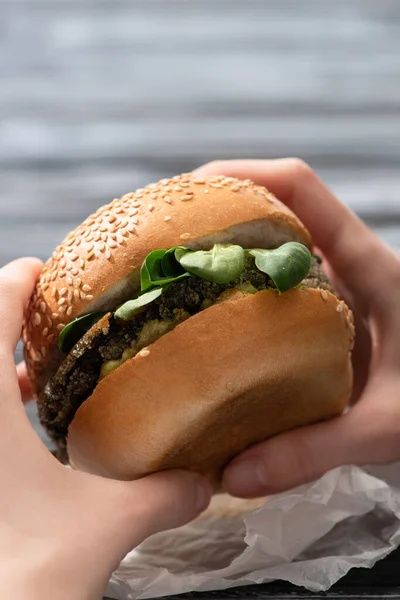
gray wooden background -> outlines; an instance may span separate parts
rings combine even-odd
[[[400,1],[394,0],[173,0],[0,0],[0,265],[20,255],[33,254],[45,259],[64,235],[94,209],[118,195],[159,178],[188,170],[212,158],[300,156],[307,160],[337,193],[391,244],[400,248]]]

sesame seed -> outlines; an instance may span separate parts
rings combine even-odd
[[[55,281],[55,280],[57,277],[57,272],[54,272],[51,276],[51,281]]]
[[[211,181],[210,185],[211,187],[216,188],[222,188],[222,184],[220,183],[212,183]]]
[[[73,290],[70,289],[68,292],[67,299],[69,304],[70,303],[72,302],[73,294]]]
[[[77,254],[73,254],[72,256],[71,254],[70,260],[74,262],[75,261],[79,258],[79,255]]]
[[[46,311],[46,305],[44,301],[41,301],[40,304],[40,308],[42,313],[45,313]]]
[[[65,271],[58,271],[58,277],[61,278],[65,277],[66,275]]]
[[[67,277],[66,281],[68,286],[72,286],[73,285],[73,281],[72,277]]]
[[[86,241],[91,242],[94,238],[92,234],[91,234],[87,236],[86,237]]]
[[[124,209],[121,207],[120,207],[116,209],[115,212],[116,214],[120,214],[124,213]]]
[[[193,178],[193,183],[198,184],[203,184],[205,183],[205,179],[201,177],[195,177],[197,178]]]
[[[66,266],[66,262],[64,258],[62,258],[59,263],[59,265],[62,269],[63,268]]]
[[[69,306],[67,310],[67,316],[71,316],[72,312],[73,308],[72,310],[72,306]]]
[[[175,187],[174,185],[174,190],[180,192],[178,191],[183,191],[183,189],[180,185],[176,185]]]
[[[191,234],[189,233],[184,233],[180,235],[180,238],[184,240],[186,240],[190,238],[191,236]]]
[[[104,242],[106,242],[108,238],[108,234],[106,233],[102,233],[101,238]]]
[[[171,200],[170,196],[166,196],[164,199],[166,203],[171,204],[172,204],[172,200]]]
[[[138,210],[137,209],[133,209],[129,212],[129,216],[132,217],[138,213]]]
[[[86,258],[87,258],[88,262],[89,261],[93,259],[95,255],[93,251],[89,253]]]
[[[209,191],[210,190],[206,189],[204,191],[205,194],[209,193]]]
[[[190,187],[190,183],[187,181],[183,181],[185,180],[181,181],[180,185],[183,189],[184,188]]]
[[[48,339],[48,342],[52,342],[54,339],[54,334],[50,334],[47,339]]]
[[[49,289],[49,285],[48,283],[44,283],[42,286],[42,290],[45,291],[47,291],[48,287]],[[59,275],[60,277],[60,274]]]
[[[324,301],[325,299],[325,302],[328,298],[328,294],[325,290],[321,290],[320,294]]]
[[[59,323],[57,326],[57,330],[60,331],[65,327],[65,324],[63,323]]]
[[[132,233],[134,233],[136,230],[135,226],[132,223],[127,226],[127,230]]]
[[[132,216],[131,221],[133,222],[131,223],[137,224],[138,222],[138,217],[136,216]]]
[[[71,273],[73,276],[77,276],[79,274],[79,270],[77,268],[73,268],[71,271]]]
[[[110,215],[108,219],[108,221],[111,225],[116,219],[115,215]]]
[[[86,296],[86,298],[89,302],[90,301],[93,299],[93,295],[89,294]]]
[[[234,186],[230,186],[230,189],[234,192],[238,192],[240,189],[241,188],[237,185],[232,185]]]
[[[56,313],[52,313],[52,315],[51,315],[54,321],[55,320],[58,318],[58,314]]]
[[[150,197],[152,200],[156,200],[157,199],[157,195],[156,193],[152,193],[151,192]]]
[[[118,245],[114,240],[110,238],[108,241],[108,245],[110,248],[114,248],[118,246]]]
[[[141,204],[139,203],[141,202],[133,202],[131,206],[135,208],[139,208]]]
[[[73,245],[74,241],[74,238],[69,239],[66,243],[66,246],[69,246]]]
[[[154,209],[154,204],[150,204],[152,203],[148,204],[148,210],[151,211]]]
[[[343,312],[343,308],[342,304],[338,304],[336,308],[336,311],[340,313]]]
[[[102,233],[98,232],[94,235],[94,238],[93,236],[94,241],[98,242],[101,238],[101,234]]]
[[[79,299],[80,295],[80,293],[78,289],[74,289],[73,294],[76,299]]]
[[[37,326],[41,324],[41,317],[39,313],[37,313],[39,312],[35,313],[34,317],[34,321],[33,321],[35,326]]]
[[[123,244],[124,240],[124,239],[120,233],[121,232],[118,232],[116,237],[116,241],[120,244]]]
[[[80,294],[81,299],[84,300],[86,298],[86,294],[85,293],[81,291]]]
[[[61,313],[65,312],[67,307],[64,305],[59,307],[59,312]]]
[[[68,288],[64,287],[59,290],[59,296],[61,296],[61,297],[66,295],[67,293],[67,289]]]
[[[66,304],[67,301],[65,297],[63,297],[58,300],[58,304],[61,306],[65,304]]]
[[[172,217],[168,215],[164,217],[164,221],[169,221],[171,218]]]
[[[150,351],[146,349],[144,349],[139,352],[139,353],[141,357],[147,357],[150,353]]]
[[[182,202],[183,201],[189,201],[193,199],[193,195],[190,195],[188,194],[181,197]]]
[[[45,327],[42,331],[42,336],[45,337],[48,335],[48,331],[49,331],[48,327]]]
[[[85,292],[87,292],[91,291],[91,287],[87,284],[85,284],[82,286],[82,290]]]
[[[45,347],[43,346],[42,345],[41,352],[42,356],[45,357],[46,357],[47,352]]]
[[[142,188],[140,188],[136,190],[136,195],[138,194],[142,194],[144,191],[144,189]]]

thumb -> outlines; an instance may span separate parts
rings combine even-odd
[[[115,550],[111,555],[118,556],[120,560],[128,552],[150,536],[158,532],[179,527],[194,519],[209,505],[213,491],[211,483],[205,478],[197,473],[172,470],[158,473],[132,482],[113,482],[113,489],[117,488],[117,497],[113,499],[111,513],[113,525],[109,530],[111,534],[110,539],[106,542]]]
[[[367,426],[367,419],[360,419],[358,408],[354,407],[349,413],[333,420],[284,433],[249,449],[229,464],[224,473],[223,484],[226,491],[235,496],[247,498],[280,492],[317,479],[330,469],[345,464],[365,464],[372,458],[370,450],[375,444],[369,444],[372,431],[369,423],[369,431],[361,425],[363,421]]]
[[[211,483],[204,477],[197,473],[180,471],[179,470],[160,472],[137,481],[131,484],[135,498],[141,508],[142,518],[143,538],[158,532],[182,526],[193,519],[206,509],[211,499],[213,491]]]

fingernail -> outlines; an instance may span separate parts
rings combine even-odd
[[[253,457],[238,461],[227,468],[224,474],[223,483],[225,489],[233,495],[241,497],[252,497],[261,496],[266,493],[268,480],[263,463],[257,458]]]
[[[206,509],[210,502],[213,491],[211,483],[204,477],[200,477],[197,483],[197,501],[196,505],[198,513],[202,512]]]

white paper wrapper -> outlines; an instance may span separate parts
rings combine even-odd
[[[258,509],[256,504],[248,505],[216,498],[210,511],[195,522],[179,529],[154,536],[128,555],[110,581],[106,595],[113,599],[128,600],[197,591],[214,590],[281,579],[315,591],[326,590],[353,567],[371,567],[400,544],[400,464],[381,468],[367,469],[344,467],[331,471],[315,483],[269,499]]]

